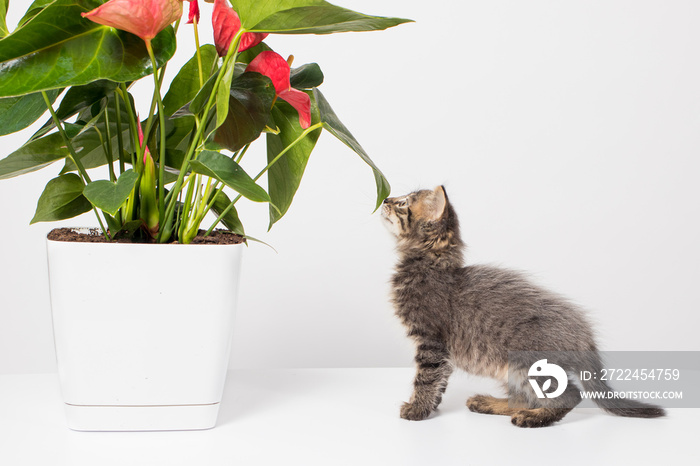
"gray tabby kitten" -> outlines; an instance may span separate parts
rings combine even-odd
[[[571,382],[557,398],[537,398],[528,380],[528,371],[533,362],[509,358],[509,351],[551,351],[549,358],[566,371],[570,378],[582,370],[600,371],[602,367],[590,325],[581,311],[564,299],[531,283],[523,276],[512,271],[481,265],[464,266],[463,253],[464,245],[460,237],[458,220],[442,186],[432,190],[418,191],[402,197],[389,198],[384,201],[382,215],[389,229],[397,238],[399,259],[393,279],[393,301],[397,315],[415,342],[417,371],[411,400],[401,406],[400,417],[410,420],[424,420],[438,407],[454,367],[473,374],[491,377],[504,383],[509,399],[478,395],[467,399],[467,407],[476,413],[509,415],[513,424],[520,427],[544,427],[560,420],[581,400],[580,390]],[[603,409],[616,415],[636,417],[656,417],[665,415],[661,408],[625,399],[599,399],[595,402]],[[611,390],[603,380],[581,381],[585,390],[606,391]]]

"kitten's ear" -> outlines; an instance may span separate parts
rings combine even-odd
[[[433,201],[431,204],[429,214],[430,220],[434,221],[438,220],[443,216],[447,203],[447,197],[444,186],[437,186],[433,191]]]

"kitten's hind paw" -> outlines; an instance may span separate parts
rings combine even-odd
[[[467,406],[470,411],[485,414],[494,414],[490,401],[491,397],[483,395],[476,395],[469,398],[466,403]]]
[[[469,398],[466,403],[467,406],[470,411],[483,414],[510,415],[514,414],[516,410],[510,407],[508,399],[502,398],[497,398],[486,395],[476,395]]]
[[[402,406],[400,412],[400,417],[407,420],[418,421],[428,418],[431,412],[431,409],[418,405],[414,403],[409,403],[405,402]]]
[[[512,415],[511,420],[512,424],[519,427],[528,428],[546,427],[551,425],[559,419],[548,416],[538,410],[522,410]]]

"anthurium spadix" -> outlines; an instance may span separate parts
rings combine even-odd
[[[310,98],[307,94],[292,87],[290,81],[290,63],[274,51],[263,51],[254,59],[250,63],[245,71],[257,72],[270,78],[275,88],[276,93],[278,97],[286,101],[296,109],[299,115],[299,123],[304,130],[309,127],[311,122],[310,105]]]
[[[138,36],[148,43],[166,27],[180,18],[182,14],[182,0],[111,0],[91,11],[80,15],[97,23],[129,32]]]

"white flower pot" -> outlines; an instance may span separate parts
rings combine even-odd
[[[80,243],[47,240],[52,312],[59,377],[69,427],[74,430],[97,431],[186,430],[213,428],[215,424],[226,376],[238,290],[242,245],[180,245]]]

